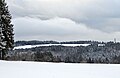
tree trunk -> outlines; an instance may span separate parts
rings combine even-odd
[[[5,50],[2,50],[1,55],[1,59],[4,60],[5,60]]]

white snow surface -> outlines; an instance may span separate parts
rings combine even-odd
[[[66,63],[68,64],[64,63],[53,63],[37,62],[24,62],[20,61],[16,62],[12,61],[0,61],[0,78],[120,78],[120,65],[114,64],[72,64]]]
[[[87,46],[91,44],[42,44],[40,45],[30,45],[18,46],[13,49],[22,49],[31,48],[43,46],[60,46],[58,45],[65,46],[74,46],[72,47],[79,46]]]

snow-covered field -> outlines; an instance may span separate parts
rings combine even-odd
[[[57,63],[47,63],[41,62],[43,63],[39,62],[12,62],[4,61],[0,61],[0,78],[120,78],[120,65],[114,64],[73,64]]]
[[[87,46],[91,44],[43,44],[41,45],[31,45],[19,46],[18,46],[13,49],[22,49],[31,48],[43,46],[60,46],[58,45],[65,46],[74,46],[72,47],[77,46]]]

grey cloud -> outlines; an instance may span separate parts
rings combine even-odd
[[[120,11],[119,9],[120,5],[120,1],[118,0],[7,0],[8,3],[10,8],[13,15],[13,17],[22,17],[26,16],[33,17],[37,17],[44,20],[49,19],[56,17],[67,18],[79,23],[84,23],[89,27],[96,28],[107,32],[120,31],[120,26],[118,26],[114,27],[114,30],[108,31],[109,27],[113,27],[105,24],[107,22],[108,24],[108,20],[114,18],[120,18]],[[112,25],[114,26],[114,21]]]
[[[36,39],[37,38],[41,39],[54,38],[59,40],[64,39],[76,39],[74,38],[83,39],[94,39],[109,40],[114,38],[112,37],[118,38],[119,40],[120,24],[120,9],[119,11],[120,4],[120,0],[6,0],[8,4],[13,17],[13,22],[15,25],[16,38],[20,38],[20,36],[22,40],[23,36],[29,39],[28,36]],[[68,23],[67,25],[65,24]],[[60,37],[63,36],[62,38]],[[107,35],[107,39],[106,37]]]
[[[15,26],[15,31],[16,35],[15,35],[16,40],[18,40],[27,39],[27,40],[31,39],[48,40],[60,40],[58,41],[67,40],[87,40],[85,39],[94,40],[110,40],[114,38],[115,38],[119,39],[120,33],[120,32],[110,33],[109,34],[98,30],[97,29],[93,29],[89,28],[84,24],[80,23],[77,23],[69,19],[56,17],[56,18],[51,19],[47,20],[41,20],[37,18],[23,17],[19,18],[17,18],[13,19],[13,22]]]

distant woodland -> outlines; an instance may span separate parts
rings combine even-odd
[[[46,44],[62,44],[60,43],[69,44],[91,44],[88,46],[74,46],[76,47],[68,46],[44,46],[32,48],[26,49],[17,49],[13,51],[9,51],[9,52],[6,58],[8,60],[25,61],[30,61],[47,62],[57,62],[74,63],[107,63],[107,64],[109,63],[114,64],[112,63],[119,64],[120,62],[120,43],[110,42],[105,42],[107,43],[103,42],[91,41],[80,41],[64,42],[48,41],[17,41],[15,44],[15,46],[29,45]],[[100,45],[100,44],[104,44],[105,45]]]

